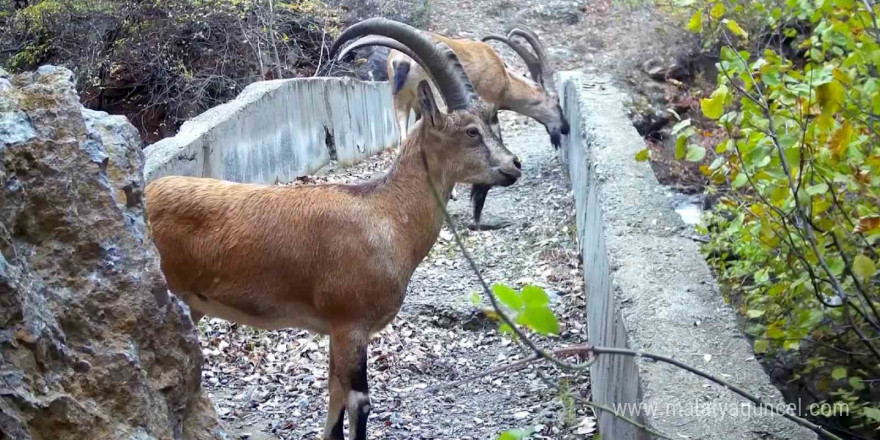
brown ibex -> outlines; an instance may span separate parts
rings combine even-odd
[[[355,32],[384,35],[410,48],[430,74],[447,106],[447,113],[442,113],[427,82],[418,85],[421,119],[403,145],[390,171],[380,178],[354,185],[274,186],[235,183],[205,178],[164,176],[146,187],[146,206],[152,237],[159,251],[169,289],[189,304],[194,321],[209,315],[265,329],[296,327],[330,335],[329,407],[323,435],[324,439],[343,440],[343,414],[349,414],[350,438],[366,440],[366,423],[370,408],[367,380],[367,348],[370,336],[387,325],[397,315],[413,272],[435,243],[444,220],[445,197],[456,182],[491,185],[511,185],[521,176],[519,161],[491,131],[485,121],[491,109],[474,94],[473,87],[451,48],[435,43],[408,25],[382,19],[372,19],[353,25],[342,36]]]
[[[523,27],[513,27],[506,36],[493,34],[483,38],[483,42],[465,39],[454,39],[434,33],[425,33],[433,40],[445,43],[454,50],[473,84],[478,95],[499,110],[509,110],[531,117],[544,125],[550,135],[551,142],[556,149],[560,144],[562,135],[568,135],[569,125],[559,104],[559,99],[553,84],[553,73],[544,49],[535,33]],[[355,42],[340,53],[340,59],[357,48],[378,44],[392,48],[387,61],[388,74],[392,84],[395,112],[402,138],[406,135],[411,110],[419,117],[416,95],[416,84],[430,77],[417,65],[412,65],[413,56],[383,38],[365,37]],[[531,80],[508,68],[495,50],[484,41],[499,40],[510,46],[525,62],[531,75]],[[486,196],[491,186],[475,185],[472,189],[474,228],[483,229],[480,220]],[[522,37],[530,44],[536,55],[532,55],[526,48],[515,41],[513,37]],[[501,137],[498,118],[496,113],[491,120],[492,129]]]

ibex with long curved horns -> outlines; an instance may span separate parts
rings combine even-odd
[[[195,322],[205,314],[265,329],[296,327],[330,335],[329,406],[323,437],[328,440],[343,440],[343,415],[348,411],[350,439],[367,440],[366,425],[370,407],[367,380],[367,347],[371,336],[389,323],[399,311],[412,274],[436,240],[444,220],[446,197],[456,182],[490,185],[512,185],[520,176],[520,163],[485,124],[491,109],[474,94],[473,87],[453,51],[443,44],[437,44],[405,24],[374,18],[354,25],[343,33],[343,37],[353,32],[388,36],[411,50],[430,74],[447,106],[447,113],[441,112],[428,84],[422,81],[418,88],[421,121],[414,126],[389,173],[377,179],[356,185],[272,186],[234,183],[205,178],[165,177],[150,183],[146,189],[146,203],[149,222],[169,288],[190,306]]]
[[[495,34],[484,37],[483,42],[465,39],[454,39],[435,33],[424,33],[432,39],[446,44],[453,49],[473,83],[477,94],[488,103],[495,105],[498,110],[510,110],[532,118],[544,125],[554,147],[559,147],[561,135],[568,135],[569,125],[562,111],[553,82],[553,72],[544,49],[535,33],[523,27],[513,27],[506,37]],[[380,45],[393,49],[389,54],[387,65],[389,78],[392,82],[395,111],[402,138],[406,136],[410,112],[415,112],[418,120],[419,113],[416,103],[416,84],[431,77],[417,64],[413,65],[412,60],[418,61],[410,52],[391,41],[380,37],[370,36],[356,41],[339,54],[340,59],[352,51],[365,46]],[[508,68],[495,50],[484,41],[497,40],[509,45],[523,60],[531,73],[531,80]],[[486,196],[491,186],[475,185],[472,189],[474,227],[481,229],[480,220]],[[535,52],[534,56],[522,45],[513,40],[514,36],[524,38]],[[497,114],[491,120],[492,129],[501,137]]]

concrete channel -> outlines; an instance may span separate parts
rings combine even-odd
[[[634,161],[635,154],[645,146],[622,107],[625,97],[608,79],[573,73],[562,73],[558,82],[565,112],[572,125],[572,134],[564,139],[563,158],[568,168],[576,205],[579,242],[584,262],[588,310],[588,328],[591,344],[631,348],[673,357],[740,386],[772,404],[785,404],[780,394],[754,356],[751,346],[739,329],[734,311],[725,303],[717,285],[688,229],[666,196],[667,192],[658,182],[648,163]],[[813,439],[817,436],[776,415],[756,410],[745,399],[688,372],[642,358],[610,356],[600,357],[591,370],[594,400],[607,405],[630,404],[628,413],[660,431],[694,439]],[[600,417],[600,432],[608,439],[648,439],[648,434],[605,412]]]

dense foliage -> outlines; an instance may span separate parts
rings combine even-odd
[[[46,63],[64,65],[75,72],[81,94],[88,107],[127,115],[148,142],[174,133],[182,121],[235,96],[248,84],[256,80],[309,75],[315,72],[333,38],[332,34],[340,27],[339,13],[317,0],[0,0],[0,64],[13,72],[32,69]]]
[[[719,54],[717,88],[701,101],[702,122],[715,121],[715,132],[723,132],[713,163],[700,167],[710,182],[708,190],[720,200],[702,224],[711,238],[705,253],[748,321],[748,331],[754,338],[754,351],[791,370],[789,378],[804,400],[844,403],[849,412],[819,422],[846,425],[851,435],[875,435],[880,426],[880,281],[877,246],[880,234],[880,31],[876,0],[731,0],[715,1],[691,0],[677,6],[690,12],[684,20],[688,29],[701,34],[708,50]],[[700,121],[683,120],[676,128],[678,156],[700,162],[707,152],[699,143],[704,131],[695,128]]]

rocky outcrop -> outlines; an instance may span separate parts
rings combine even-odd
[[[216,439],[226,437],[200,385],[201,355],[195,330],[183,306],[167,292],[143,218],[143,156],[138,132],[124,117],[83,109],[76,94],[71,71],[46,65],[36,72],[12,77],[0,70],[0,438],[41,440],[128,439]]]

